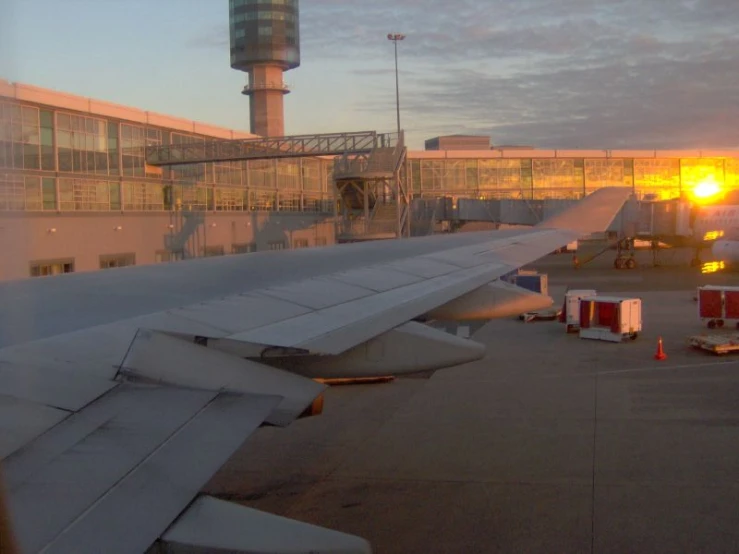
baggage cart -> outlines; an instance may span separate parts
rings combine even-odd
[[[580,329],[579,334],[580,338],[602,340],[613,342],[621,342],[628,339],[633,340],[637,338],[642,329],[641,300],[637,298],[626,298],[603,296],[596,296],[580,299]]]
[[[698,288],[698,312],[699,320],[710,329],[719,328],[730,325],[739,328],[739,287],[707,285]]]

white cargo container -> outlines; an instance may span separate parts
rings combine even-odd
[[[621,342],[627,339],[635,340],[642,329],[641,299],[635,298],[626,298],[602,296],[581,298],[580,303],[580,329],[579,334],[580,338],[602,340],[614,342]]]
[[[593,297],[597,295],[596,290],[586,289],[581,290],[571,290],[566,292],[562,313],[560,316],[560,320],[565,323],[567,333],[579,331],[580,325],[580,298]]]

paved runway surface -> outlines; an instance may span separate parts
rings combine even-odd
[[[515,320],[493,321],[472,337],[489,345],[486,359],[462,367],[440,371],[429,378],[406,378],[385,385],[336,387],[327,392],[324,416],[298,421],[286,429],[263,428],[250,439],[208,486],[208,491],[267,511],[361,535],[371,541],[377,553],[519,552],[739,552],[739,368],[739,356],[722,358],[687,349],[685,337],[704,331],[695,319],[694,285],[703,282],[739,282],[736,275],[700,277],[693,271],[667,267],[629,272],[606,269],[613,257],[574,272],[568,268],[567,257],[557,256],[535,266],[549,273],[557,302],[566,286],[636,293],[644,302],[644,334],[635,342],[616,344],[583,340],[565,334],[560,323],[523,323]],[[657,337],[662,335],[669,359],[663,362],[653,361]]]

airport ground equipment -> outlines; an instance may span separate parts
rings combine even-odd
[[[560,317],[560,322],[565,323],[567,333],[576,332],[580,329],[580,300],[583,298],[595,297],[597,294],[596,290],[590,289],[580,289],[576,290],[571,290],[566,292],[562,310]]]
[[[527,271],[523,270],[511,277],[509,282],[515,285],[530,291],[546,295],[548,295],[548,275],[539,273],[534,271]]]
[[[546,310],[531,311],[520,315],[519,319],[527,323],[535,321],[553,321],[561,317],[562,309],[557,308],[544,309]]]
[[[584,297],[580,301],[580,329],[579,334],[580,338],[593,339],[614,342],[621,342],[627,339],[635,340],[642,330],[641,299],[635,298],[626,298],[606,296]]]
[[[577,248],[574,252],[573,257],[573,266],[577,268],[581,267],[591,262],[606,253],[616,250],[616,257],[613,263],[614,269],[634,269],[638,266],[635,256],[634,240],[628,238],[616,239],[615,242],[607,237],[605,237],[602,247],[592,255],[582,257],[578,255]]]
[[[739,328],[739,287],[706,285],[698,288],[698,315],[701,323],[706,325],[710,329],[723,327],[726,325],[733,325]]]
[[[526,290],[546,296],[548,296],[548,274],[541,274],[534,270],[524,270],[520,269],[502,278],[507,282]],[[525,322],[552,320],[556,319],[560,316],[561,310],[554,308],[543,308],[545,309],[528,311],[518,317]]]
[[[578,247],[579,241],[573,241],[570,243],[556,251],[554,252],[557,253],[576,253],[578,249]]]
[[[710,335],[696,335],[688,338],[689,345],[694,348],[701,349],[718,355],[722,355],[734,352],[739,351],[739,334],[733,333],[734,334]]]
[[[629,238],[618,241],[616,245],[617,256],[614,262],[614,269],[635,269],[637,266],[637,262],[635,256],[634,240]]]

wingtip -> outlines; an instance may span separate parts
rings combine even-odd
[[[538,227],[573,231],[578,233],[582,236],[594,233],[606,231],[627,200],[632,196],[633,192],[630,187],[605,187],[595,191],[573,206],[542,222]]]

